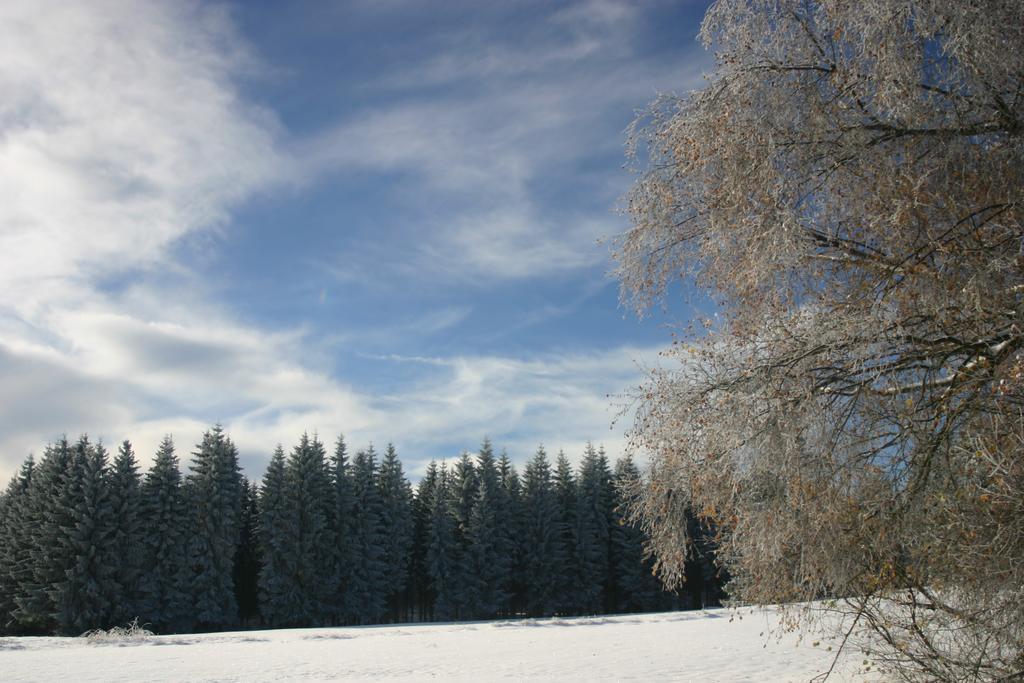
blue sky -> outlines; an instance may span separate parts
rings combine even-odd
[[[343,431],[353,448],[393,441],[414,479],[430,459],[455,456],[487,435],[521,464],[540,442],[576,457],[588,438],[619,454],[628,419],[611,428],[621,393],[636,385],[669,338],[665,325],[694,313],[684,304],[641,321],[620,306],[606,246],[597,241],[626,229],[628,220],[613,210],[631,182],[623,154],[624,128],[658,92],[697,89],[711,59],[694,41],[704,2],[409,2],[405,0],[334,2],[165,2],[100,0],[86,3],[5,3],[0,16],[0,190],[0,472],[5,479],[25,456],[61,434],[87,432],[111,445],[129,437],[146,463],[163,433],[173,433],[183,461],[208,424],[221,421],[239,445],[248,475],[259,477],[275,443],[292,444],[305,429],[330,440]]]

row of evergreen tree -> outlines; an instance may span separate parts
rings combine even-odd
[[[111,463],[104,447],[83,436],[75,444],[64,438],[48,447],[38,463],[30,456],[0,498],[0,632],[75,634],[138,620],[163,633],[262,625],[279,627],[646,611],[717,604],[721,590],[709,559],[693,563],[684,594],[663,592],[643,554],[643,533],[620,516],[621,485],[640,476],[630,458],[619,459],[613,472],[603,451],[588,446],[577,472],[560,452],[553,467],[541,447],[529,462],[521,479],[505,452],[497,457],[486,439],[475,457],[465,454],[451,465],[432,463],[414,492],[391,444],[380,459],[371,446],[350,457],[340,436],[330,456],[320,439],[304,435],[288,455],[279,445],[259,486],[241,476],[237,448],[218,425],[205,433],[183,478],[171,437],[164,438],[146,476],[141,476],[130,442],[124,441]]]

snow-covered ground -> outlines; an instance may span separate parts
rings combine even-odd
[[[115,681],[308,681],[424,679],[476,681],[502,679],[730,681],[807,681],[830,666],[833,656],[824,637],[768,634],[778,623],[771,610],[742,609],[586,618],[237,632],[199,635],[155,636],[128,643],[91,643],[81,638],[0,638],[0,681],[110,682]],[[877,675],[858,673],[863,659],[855,649],[842,659],[831,681],[877,680]]]

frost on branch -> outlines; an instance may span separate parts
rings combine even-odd
[[[652,459],[635,511],[647,523],[665,578],[679,577],[685,557],[685,512],[694,511],[716,528],[735,596],[761,603],[856,596],[843,603],[875,633],[892,671],[949,679],[994,679],[1024,671],[1024,448],[1024,361],[1022,192],[1024,188],[1024,6],[1020,2],[772,1],[720,0],[708,11],[700,35],[718,62],[703,91],[656,100],[631,129],[630,144],[643,167],[628,201],[633,227],[618,240],[616,254],[624,301],[641,311],[663,296],[671,281],[691,278],[721,304],[720,326],[668,352],[680,364],[654,373],[639,397],[632,444]]]

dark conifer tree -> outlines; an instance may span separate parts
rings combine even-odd
[[[612,479],[605,457],[597,453],[592,444],[588,443],[580,467],[578,486],[577,508],[575,518],[576,561],[578,569],[578,583],[579,607],[584,613],[595,614],[605,610],[606,595],[610,593],[611,570],[610,563],[610,531],[614,505]]]
[[[380,496],[382,503],[382,513],[384,548],[383,559],[387,574],[385,581],[387,588],[387,606],[392,620],[399,620],[407,606],[409,595],[408,587],[414,530],[411,487],[405,476],[393,444],[389,443],[381,465],[378,479]]]
[[[446,464],[442,463],[433,491],[430,508],[431,512],[426,553],[426,563],[432,591],[435,598],[432,612],[434,619],[443,621],[456,618],[458,604],[459,576],[457,568],[460,561],[459,550],[455,533],[456,522],[451,507],[451,477]]]
[[[430,620],[435,598],[427,566],[427,555],[434,499],[438,482],[439,470],[435,461],[431,461],[423,477],[418,484],[413,502],[414,522],[414,538],[411,565],[411,585],[413,589],[413,600],[419,620]]]
[[[260,565],[258,535],[258,504],[259,490],[256,484],[243,477],[242,484],[243,497],[242,501],[239,546],[235,556],[234,575],[235,593],[239,611],[239,618],[242,625],[252,625],[259,622],[258,578]]]
[[[295,558],[290,551],[290,537],[296,533],[296,524],[294,510],[287,499],[286,486],[286,468],[283,447],[279,444],[275,450],[263,479],[259,498],[257,532],[262,563],[258,579],[260,610],[264,623],[270,626],[288,625],[292,604],[296,601],[293,595],[294,585],[290,578],[295,572]]]
[[[141,583],[143,566],[143,521],[140,510],[141,498],[141,478],[131,443],[126,439],[121,445],[110,470],[109,485],[115,523],[114,553],[117,559],[115,579],[119,589],[119,597],[115,605],[113,619],[116,624],[125,624],[141,616]]]
[[[526,597],[526,611],[532,616],[551,616],[557,611],[559,600],[559,572],[565,563],[565,550],[562,543],[560,518],[557,498],[552,484],[550,466],[542,445],[526,467],[523,488],[523,509],[525,516],[524,528],[525,534],[524,553]]]
[[[692,555],[688,558],[684,566],[686,580],[678,592],[663,592],[660,609],[674,609],[680,606],[690,609],[696,609],[719,606],[725,597],[724,586],[728,579],[724,571],[717,566],[715,558],[714,530],[690,511],[687,515],[688,536],[693,540]]]
[[[454,532],[458,561],[455,566],[452,581],[454,588],[451,598],[456,619],[472,618],[475,606],[479,604],[480,583],[473,573],[473,569],[468,561],[470,540],[469,535],[470,520],[478,489],[477,474],[471,458],[467,452],[463,452],[449,472],[449,509],[454,521]]]
[[[303,434],[298,445],[294,448],[286,464],[284,500],[293,526],[292,532],[284,540],[290,573],[282,578],[290,584],[286,593],[292,597],[284,612],[279,610],[278,617],[287,625],[324,625],[331,619],[329,604],[332,588],[329,580],[333,572],[335,540],[330,528],[330,520],[334,507],[332,498],[333,488],[324,447],[317,438]]]
[[[562,614],[578,614],[583,607],[580,582],[580,565],[576,554],[577,548],[576,531],[578,499],[577,484],[570,464],[564,452],[560,450],[556,459],[553,481],[554,492],[557,503],[557,526],[558,544],[561,549],[560,561],[556,569],[556,611]]]
[[[477,494],[471,512],[468,530],[468,550],[467,563],[470,575],[475,584],[472,595],[476,600],[469,605],[469,614],[478,617],[492,617],[507,609],[509,599],[513,556],[509,552],[508,529],[502,526],[504,514],[504,493],[501,488],[497,466],[490,441],[485,439],[479,452],[477,468]]]
[[[75,561],[69,533],[74,526],[72,488],[72,447],[64,437],[56,443],[48,445],[38,466],[34,471],[28,491],[26,527],[29,531],[27,540],[28,552],[24,563],[17,571],[16,609],[13,613],[20,630],[32,633],[53,633],[56,629],[57,605],[65,599],[60,589]]]
[[[241,480],[237,448],[224,433],[221,425],[216,425],[206,432],[193,457],[185,487],[188,504],[192,513],[193,532],[189,540],[188,556],[192,572],[191,591],[195,620],[201,629],[224,627],[236,623],[238,612],[233,583],[234,560],[240,536],[241,496]]]
[[[621,612],[646,611],[657,609],[660,591],[660,586],[655,578],[649,563],[645,558],[643,546],[644,540],[643,531],[625,516],[629,493],[640,477],[640,471],[628,455],[615,463],[615,493],[614,523],[611,528],[611,539],[614,574],[611,594],[612,610]]]
[[[354,562],[348,586],[349,604],[349,620],[359,624],[377,623],[383,618],[386,606],[385,599],[387,592],[387,573],[384,556],[386,543],[383,524],[383,507],[378,484],[378,474],[375,451],[371,445],[367,450],[358,452],[353,460],[351,485],[353,506],[350,517],[349,536],[354,555]]]
[[[191,628],[191,606],[188,591],[189,567],[186,555],[189,517],[182,488],[178,459],[170,436],[164,436],[153,462],[141,485],[140,496],[140,515],[143,531],[141,580],[140,585],[140,620],[152,629],[165,632],[179,632]]]
[[[339,434],[331,460],[330,471],[334,491],[332,497],[333,511],[329,519],[330,527],[334,539],[332,572],[325,580],[332,589],[332,593],[327,603],[332,616],[331,622],[337,624],[348,622],[351,618],[349,586],[356,561],[353,540],[353,504],[351,475],[344,436]]]
[[[74,447],[71,462],[71,485],[70,508],[74,525],[65,531],[72,563],[64,578],[52,586],[58,634],[79,635],[87,630],[111,627],[114,623],[114,610],[119,598],[120,587],[117,581],[117,530],[112,497],[107,476],[107,454],[102,444],[91,445],[84,435]]]
[[[505,552],[510,559],[511,570],[510,581],[510,596],[507,614],[520,614],[526,611],[525,561],[526,517],[523,509],[521,484],[518,474],[507,453],[503,450],[498,461],[499,488],[502,494],[502,504],[499,510],[500,526],[507,530],[506,539],[507,544]]]
[[[0,633],[17,633],[14,612],[17,607],[16,598],[20,586],[23,582],[22,573],[29,569],[28,556],[31,538],[31,530],[27,523],[29,512],[29,493],[35,469],[34,457],[30,455],[25,461],[17,474],[11,480],[0,501]]]

